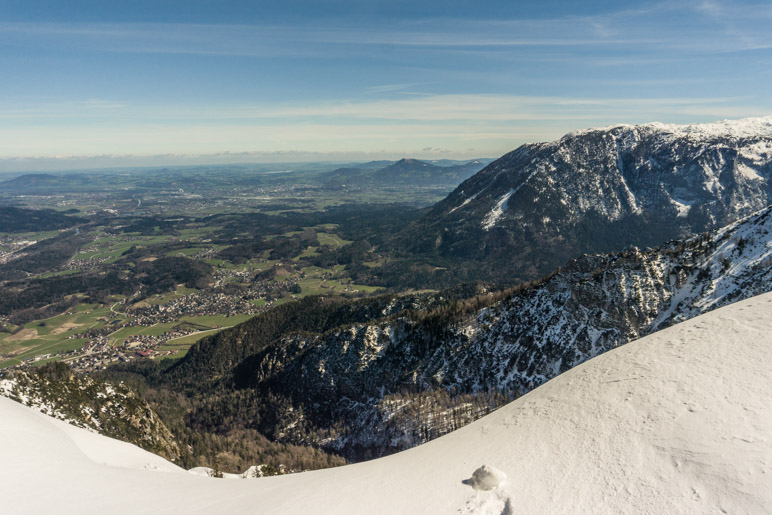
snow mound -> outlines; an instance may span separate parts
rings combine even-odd
[[[0,479],[3,514],[74,513],[397,513],[772,513],[772,437],[772,390],[769,386],[772,357],[772,294],[765,294],[713,311],[610,351],[565,373],[479,421],[415,449],[369,462],[320,471],[243,481],[227,481],[191,475],[166,462],[167,474],[147,470],[148,453],[132,446],[121,449],[102,436],[63,424],[8,399],[0,398]],[[481,463],[504,473],[477,472],[469,479],[469,471]],[[490,490],[469,488],[476,475],[478,486],[496,485]]]
[[[486,491],[495,489],[502,485],[506,480],[506,474],[495,468],[484,465],[474,471],[474,472],[471,478],[466,482],[476,490],[482,490]]]

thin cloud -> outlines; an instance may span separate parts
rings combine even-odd
[[[749,99],[741,96],[692,98],[687,97],[657,98],[630,97],[613,99],[570,97],[461,94],[457,95],[425,95],[391,99],[363,100],[344,100],[333,102],[297,103],[281,105],[269,104],[242,104],[226,106],[170,105],[138,106],[110,101],[45,104],[23,107],[12,105],[0,106],[0,119],[30,121],[52,119],[72,120],[101,118],[108,122],[114,119],[114,115],[119,114],[121,120],[164,123],[199,121],[203,123],[248,122],[265,125],[335,121],[340,124],[378,121],[382,123],[454,121],[468,123],[477,123],[497,121],[532,121],[588,119],[588,110],[604,109],[608,111],[631,107],[644,109],[672,109],[681,106],[710,105],[738,105]]]
[[[366,94],[375,94],[392,92],[409,93],[413,93],[404,91],[419,86],[424,86],[431,83],[425,82],[415,82],[413,83],[386,84],[368,87],[364,90]]]
[[[205,122],[239,121],[261,123],[270,125],[335,120],[339,123],[365,121],[429,122],[450,121],[477,122],[523,120],[530,121],[584,119],[587,113],[581,110],[604,108],[610,110],[628,107],[657,110],[673,109],[680,106],[741,105],[753,99],[741,96],[692,98],[688,97],[656,98],[629,97],[612,99],[597,98],[466,94],[462,95],[434,95],[364,101],[349,100],[323,103],[297,103],[281,106],[262,104],[221,106],[171,105],[142,107],[104,101],[109,108],[98,107],[90,109],[85,108],[89,103],[77,102],[62,104],[42,105],[19,108],[15,106],[0,106],[0,119],[41,118],[55,118],[70,119],[102,117],[109,122],[115,110],[120,110],[121,119],[131,119],[149,122],[157,121],[186,122],[198,120]]]
[[[236,106],[216,110],[183,106],[149,109],[139,113],[129,105],[116,119],[107,117],[96,123],[63,120],[56,125],[45,121],[0,125],[0,158],[19,158],[50,155],[128,154],[137,153],[142,155],[187,154],[193,149],[200,153],[226,155],[249,152],[285,152],[300,149],[304,152],[365,152],[379,148],[395,154],[432,153],[424,149],[457,149],[476,148],[479,155],[500,155],[523,143],[555,139],[572,130],[623,123],[642,123],[654,121],[682,123],[765,115],[771,110],[761,111],[744,97],[688,98],[628,98],[610,99],[502,96],[488,95],[441,95],[428,98],[420,97],[401,100],[361,102],[342,102],[319,106],[250,107]],[[462,149],[451,155],[468,157]]]
[[[662,13],[675,8],[660,5],[647,10],[626,10],[590,17],[559,17],[551,19],[507,20],[439,20],[397,23],[389,27],[355,27],[343,25],[322,28],[307,24],[295,26],[152,23],[72,24],[42,23],[1,23],[0,30],[5,36],[31,39],[30,45],[41,38],[56,38],[58,42],[96,51],[247,56],[296,55],[323,55],[317,45],[344,47],[355,53],[358,45],[446,49],[554,47],[567,48],[594,46],[612,48],[637,45],[695,48],[691,43],[694,35],[683,36],[684,25],[662,19]],[[732,43],[722,37],[719,43],[709,27],[702,27],[699,44],[713,48]],[[756,24],[744,27],[748,32],[762,38],[766,29]],[[728,19],[747,19],[750,13],[736,9],[729,11]]]

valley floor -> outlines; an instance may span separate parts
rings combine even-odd
[[[378,460],[339,468],[251,480],[228,481],[196,476],[132,446],[72,427],[0,397],[0,505],[4,513],[496,513],[760,513],[772,511],[772,441],[769,437],[772,413],[769,364],[772,360],[772,294],[766,294],[705,314],[621,347],[578,366],[479,421],[422,446]],[[501,470],[507,477],[494,490],[477,490],[469,479],[482,464]]]

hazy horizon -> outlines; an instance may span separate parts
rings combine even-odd
[[[624,123],[695,123],[772,114],[772,34],[768,31],[772,9],[767,3],[703,1],[672,3],[629,2],[624,7],[598,2],[546,1],[537,5],[493,2],[387,2],[340,0],[329,2],[186,2],[99,4],[78,0],[64,4],[49,0],[34,3],[12,2],[0,6],[0,47],[4,72],[0,90],[0,170],[20,172],[69,169],[275,161],[396,159],[400,157],[468,159],[499,156],[524,143],[553,140],[573,130]]]

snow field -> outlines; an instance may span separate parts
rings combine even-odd
[[[477,422],[427,444],[386,458],[340,468],[248,481],[224,481],[191,475],[140,449],[65,424],[0,397],[0,485],[4,513],[444,513],[763,513],[772,511],[772,438],[772,388],[768,388],[772,358],[772,294],[764,294],[708,313],[603,354],[567,372]]]

